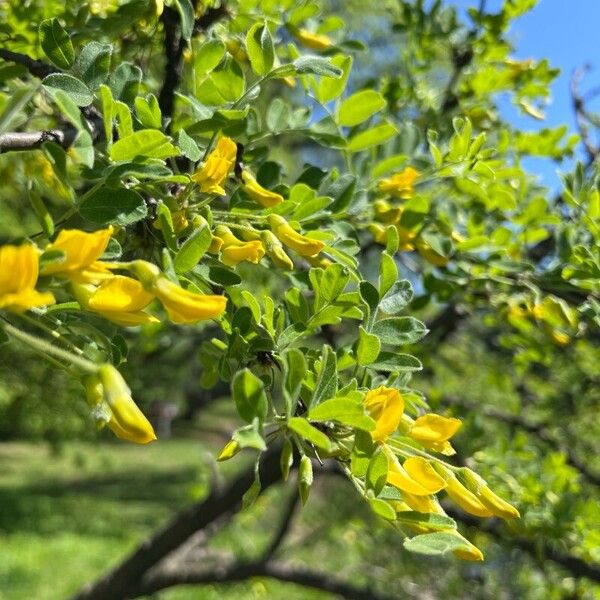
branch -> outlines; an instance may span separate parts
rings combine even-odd
[[[57,129],[33,132],[12,132],[0,134],[0,153],[11,151],[15,151],[30,150],[39,148],[44,142],[49,141],[55,142],[64,148],[68,148],[74,141],[78,132],[73,126],[67,126],[63,129]]]
[[[329,575],[301,567],[284,564],[277,561],[268,562],[236,563],[221,565],[209,571],[197,567],[157,574],[152,579],[144,580],[135,590],[134,594],[127,597],[134,598],[153,594],[160,590],[181,585],[195,585],[238,582],[247,580],[252,577],[258,577],[262,576],[327,592],[352,600],[392,600],[391,596],[378,594],[369,588],[358,587],[339,580]]]
[[[0,48],[0,57],[6,61],[25,66],[28,71],[36,77],[42,79],[51,74],[60,72],[60,70],[53,66],[42,61],[34,59],[26,55],[8,50],[9,49]]]
[[[450,397],[444,397],[443,401],[450,404],[463,407],[464,409],[478,414],[482,414],[489,418],[502,422],[510,426],[519,428],[532,434],[544,443],[565,455],[567,463],[576,470],[591,484],[600,487],[600,477],[589,470],[585,463],[581,460],[547,428],[542,424],[534,423],[522,417],[504,412],[493,407],[476,404]]]
[[[72,597],[72,600],[120,600],[127,597],[148,571],[184,542],[193,534],[203,529],[220,517],[234,510],[241,502],[243,495],[254,481],[254,468],[248,468],[222,490],[212,490],[208,498],[179,513],[162,529],[141,544],[117,566],[97,581],[87,585]],[[260,466],[260,479],[263,490],[281,480],[281,473],[279,463],[279,447],[273,447],[266,452]]]
[[[593,144],[590,138],[589,131],[589,118],[583,98],[580,93],[579,88],[582,80],[590,68],[587,64],[583,67],[576,69],[573,73],[570,84],[570,88],[572,103],[576,118],[578,129],[580,133],[582,142],[588,155],[588,159],[592,162],[596,160],[600,154],[600,149]]]
[[[160,91],[158,101],[163,116],[167,121],[172,117],[174,110],[175,92],[179,85],[181,79],[183,64],[182,57],[187,42],[181,37],[180,19],[179,14],[174,8],[165,7],[161,16],[164,27],[165,36],[164,41],[164,50],[166,58],[164,81]],[[226,7],[223,3],[220,7],[207,9],[205,13],[195,21],[194,33],[205,31],[216,22],[229,14]]]

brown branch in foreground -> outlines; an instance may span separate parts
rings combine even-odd
[[[0,48],[0,57],[6,61],[24,66],[31,74],[38,78],[42,79],[51,74],[61,72],[58,68],[39,60],[33,59],[26,55],[8,50],[4,48]]]
[[[56,129],[33,132],[11,132],[0,134],[0,152],[31,150],[39,148],[45,141],[51,141],[56,143],[66,149],[74,142],[77,135],[77,130],[71,126],[65,126],[65,129]]]
[[[161,17],[164,27],[164,49],[166,60],[164,80],[158,99],[163,118],[169,120],[172,116],[174,111],[175,93],[181,80],[183,64],[183,52],[187,43],[181,35],[180,19],[179,14],[174,8],[165,7]],[[194,33],[206,30],[216,22],[229,14],[225,4],[221,4],[218,8],[208,8],[205,13],[195,21]],[[194,7],[197,2],[193,2]]]

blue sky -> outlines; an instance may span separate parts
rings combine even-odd
[[[575,131],[575,122],[569,89],[570,81],[573,70],[588,62],[593,68],[584,81],[582,89],[586,90],[600,85],[600,0],[541,0],[537,6],[514,23],[510,36],[516,48],[514,55],[517,58],[548,58],[552,66],[561,68],[561,75],[553,82],[551,103],[546,107],[546,121],[538,122],[530,118],[519,117],[517,111],[508,106],[505,109],[505,115],[510,121],[523,128],[532,129],[558,125],[566,123]],[[541,174],[543,183],[555,188],[558,183],[556,170],[568,170],[568,165],[561,166],[549,161],[531,159],[526,162],[528,169]],[[479,5],[478,0],[450,0],[461,9]],[[495,13],[502,4],[502,0],[487,0],[487,9]],[[598,100],[595,105],[596,111],[600,108]]]

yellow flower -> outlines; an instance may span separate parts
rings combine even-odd
[[[452,500],[456,504],[464,511],[475,516],[482,517],[490,517],[493,513],[480,502],[477,497],[460,482],[451,470],[436,462],[435,467],[438,473],[443,477],[446,482],[445,491]]]
[[[282,269],[291,270],[294,268],[294,264],[290,258],[285,252],[282,245],[272,232],[267,230],[261,231],[261,238],[266,252],[274,264]]]
[[[152,301],[153,295],[145,290],[143,286],[138,280],[128,277],[118,275],[104,281],[98,288],[86,294],[81,288],[85,286],[73,286],[77,298],[84,307],[99,313],[112,322],[124,326],[135,326],[159,321],[157,318],[142,310]],[[79,294],[74,288],[79,288]]]
[[[225,191],[221,184],[225,181],[234,166],[237,152],[237,147],[234,141],[227,137],[221,137],[217,144],[216,148],[210,153],[205,161],[200,168],[192,176],[192,180],[199,184],[202,192],[210,194],[225,195]]]
[[[411,438],[420,442],[425,446],[435,448],[442,448],[444,443],[448,441],[459,429],[462,423],[459,419],[444,417],[432,413],[428,413],[420,417],[413,423],[408,433]]]
[[[46,247],[46,251],[59,250],[64,252],[64,261],[46,265],[42,270],[43,275],[53,275],[70,279],[74,281],[85,283],[98,281],[112,276],[106,265],[98,260],[105,251],[113,231],[113,226],[91,233],[78,230],[61,230],[55,241]]]
[[[412,510],[427,514],[431,513],[438,514],[445,514],[445,513],[437,500],[434,496],[418,496],[405,492],[401,492],[402,497],[407,506]]]
[[[171,321],[182,324],[190,324],[220,316],[226,308],[227,300],[223,295],[206,295],[193,292],[182,288],[162,275],[157,279],[153,289],[156,296],[162,303]]]
[[[265,253],[264,245],[258,240],[253,240],[246,242],[236,237],[227,226],[219,225],[215,230],[215,236],[223,241],[220,258],[221,262],[229,266],[234,266],[243,261],[247,261],[256,264],[261,260]]]
[[[377,220],[383,223],[388,224],[397,223],[399,220],[403,211],[402,207],[394,207],[384,200],[378,200],[374,202],[374,210]]]
[[[418,496],[429,496],[439,491],[444,488],[445,482],[433,469],[430,465],[425,466],[414,459],[419,459],[425,463],[428,462],[419,457],[412,457],[408,459],[401,465],[398,459],[389,447],[384,444],[383,449],[388,459],[388,469],[387,482],[401,491]]]
[[[504,519],[519,518],[520,514],[518,510],[510,504],[498,496],[493,492],[482,478],[470,469],[464,467],[460,469],[465,479],[466,487],[470,489],[484,506],[495,515]]]
[[[448,534],[453,535],[461,539],[464,547],[453,550],[453,554],[462,560],[475,561],[483,561],[484,559],[483,553],[474,545],[465,538],[457,531],[454,529],[443,529],[442,532]]]
[[[177,234],[184,230],[189,226],[189,222],[187,218],[185,210],[178,210],[171,213],[172,224],[173,226],[173,231]],[[162,230],[162,223],[159,218],[153,222],[153,226],[155,229]]]
[[[408,167],[403,170],[394,174],[390,178],[385,178],[379,181],[378,186],[379,190],[385,193],[404,199],[411,199],[414,195],[414,182],[420,175],[418,171],[412,167]]]
[[[330,48],[333,44],[332,40],[327,35],[312,33],[305,29],[301,29],[293,27],[292,32],[295,38],[304,46],[314,50],[324,50]]]
[[[222,462],[230,459],[240,452],[241,448],[239,443],[235,440],[230,440],[223,448],[217,458],[217,461]]]
[[[376,422],[376,429],[370,432],[373,440],[378,441],[383,441],[398,429],[404,409],[404,401],[400,393],[397,389],[381,386],[368,392],[364,399],[364,404],[369,414]]]
[[[19,246],[8,245],[0,247],[0,309],[20,313],[35,307],[45,306],[55,302],[54,296],[47,292],[38,292],[35,288],[38,279],[39,261],[39,254],[37,248],[30,243]]]
[[[322,241],[306,237],[295,231],[283,218],[278,215],[270,215],[269,220],[270,228],[277,238],[285,245],[291,248],[303,256],[308,257],[312,257],[317,255],[322,250],[325,245]]]
[[[252,175],[251,173],[246,170],[242,170],[242,180],[244,184],[242,188],[252,200],[264,207],[269,208],[281,203],[285,199],[279,194],[269,190],[260,185]]]
[[[107,425],[118,438],[143,444],[153,441],[156,437],[153,427],[132,399],[130,390],[125,381],[117,369],[109,363],[99,366],[98,375],[103,391],[103,397],[111,412],[111,417]]]

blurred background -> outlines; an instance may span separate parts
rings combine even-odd
[[[319,477],[306,509],[296,512],[290,534],[279,553],[288,560],[318,564],[323,571],[394,598],[568,599],[600,597],[600,509],[599,343],[593,338],[584,338],[567,347],[545,347],[543,365],[530,356],[515,361],[514,352],[502,344],[502,324],[485,321],[476,313],[462,319],[459,325],[413,350],[427,366],[412,383],[427,393],[433,410],[451,410],[458,416],[469,415],[455,443],[460,456],[472,456],[477,470],[519,508],[524,518],[510,526],[490,521],[484,530],[473,528],[470,520],[463,518],[460,527],[487,555],[483,565],[443,559],[424,559],[404,553],[396,534],[361,505],[344,480]],[[183,334],[159,325],[129,339],[129,358],[123,370],[136,399],[155,423],[161,440],[144,448],[116,441],[108,432],[95,432],[80,386],[15,343],[0,346],[0,600],[48,600],[65,597],[109,568],[178,510],[206,496],[211,486],[250,464],[243,459],[217,466],[213,458],[238,424],[226,384],[205,391],[211,376],[194,357],[208,332]],[[519,126],[527,118],[527,129],[564,125],[575,131],[569,84],[573,69],[598,60],[598,0],[545,0],[517,21],[511,33],[517,59],[546,58],[563,72],[552,82],[552,97],[541,122],[522,115],[506,97],[498,96],[497,108],[508,122]],[[273,524],[272,511],[296,491],[293,486],[278,486],[265,493],[251,509],[242,512],[211,540],[211,547],[233,549],[240,558],[254,557],[264,547]],[[44,177],[44,161],[38,152],[26,156],[0,155],[0,175],[7,183],[0,191],[3,220],[0,224],[0,240],[30,233],[37,228],[21,195],[26,177]],[[241,583],[174,589],[156,595],[163,600],[235,598],[306,599],[330,597],[325,593],[259,578]],[[373,69],[387,70],[403,40],[390,37],[381,13],[365,11],[365,2],[331,3],[345,11],[349,27],[375,48],[381,59],[376,65],[357,62],[356,78],[380,76]],[[578,145],[572,157],[560,163],[547,158],[530,158],[527,167],[551,193],[558,188],[557,171],[567,170],[582,152]],[[459,17],[467,19],[468,0],[454,0]],[[590,87],[600,82],[598,71],[590,71]],[[507,474],[501,482],[494,481],[491,470]],[[54,198],[60,203],[60,186],[54,181]],[[294,149],[281,147],[291,164]],[[489,1],[490,11],[499,3]]]

